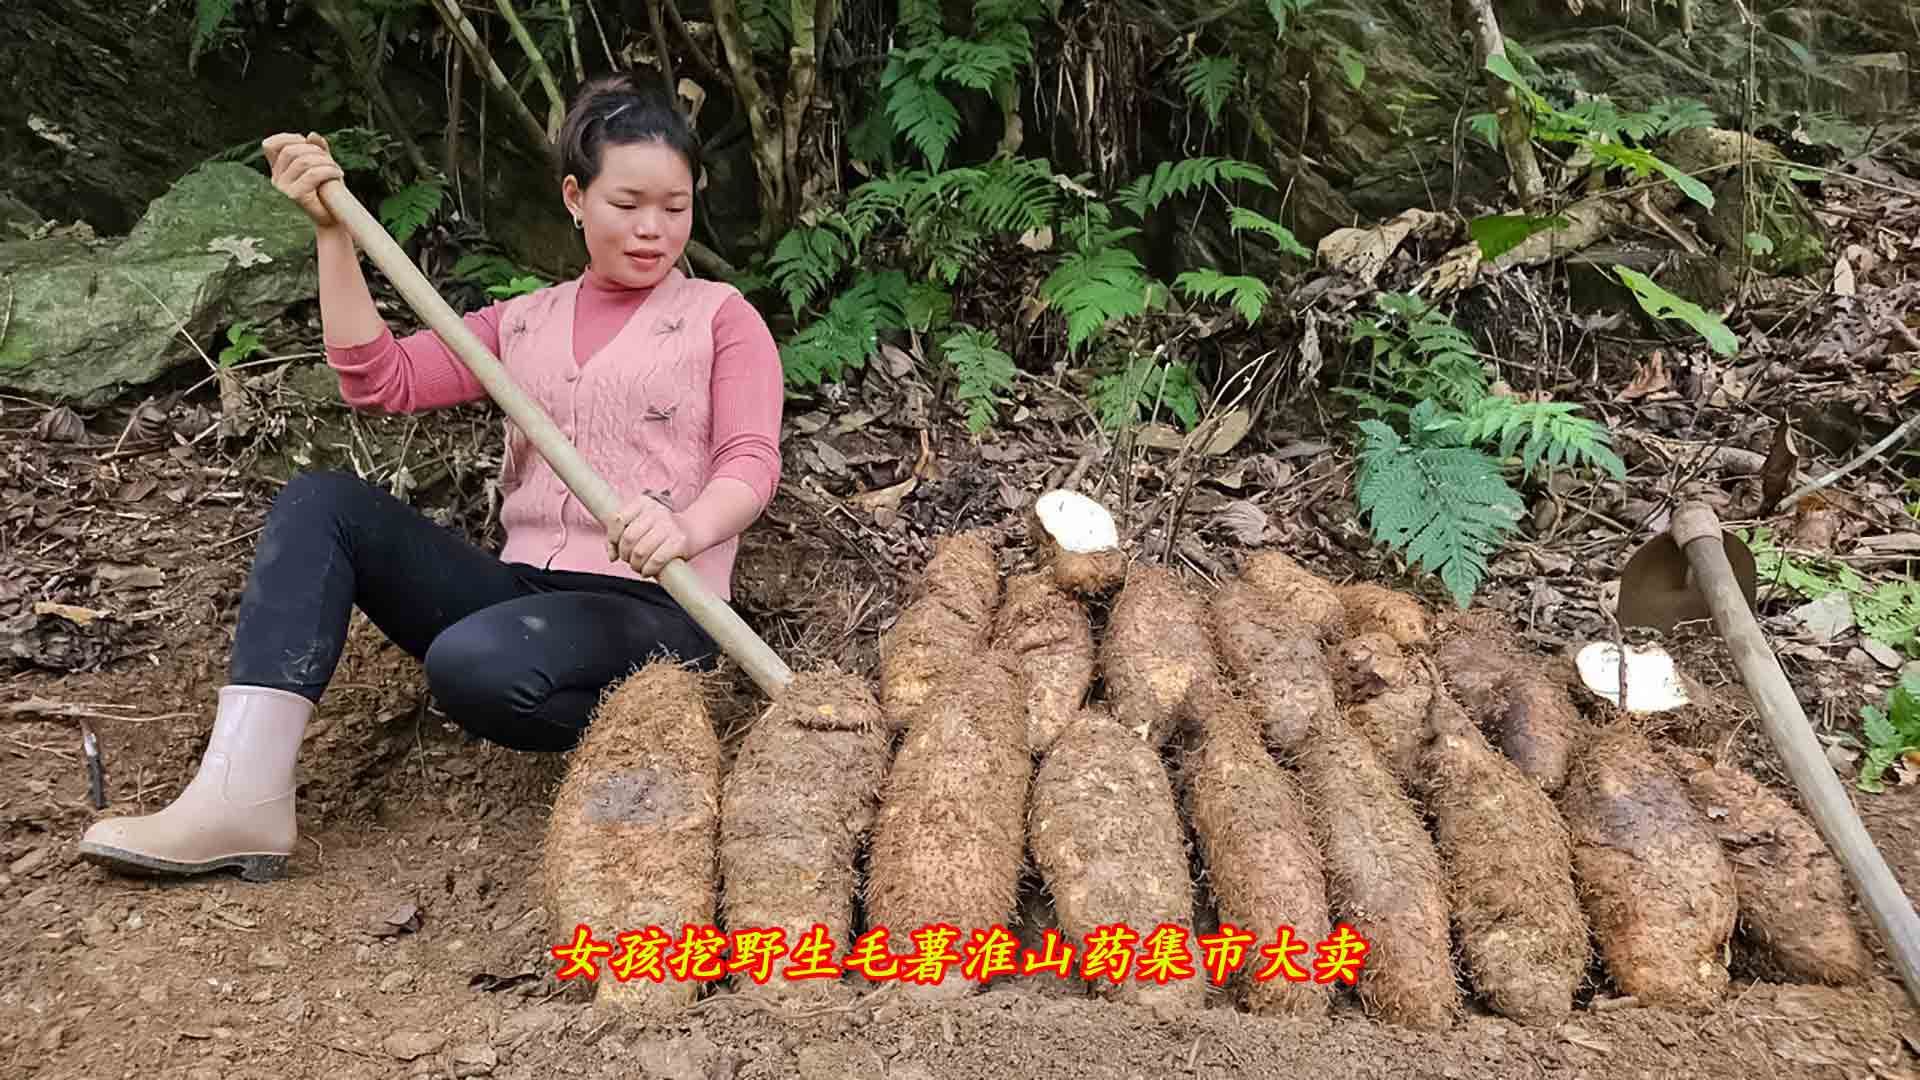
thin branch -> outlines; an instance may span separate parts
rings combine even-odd
[[[593,0],[583,0],[589,14],[594,24],[608,63],[609,70],[618,70],[619,66],[615,59]]]
[[[128,706],[83,703],[77,704],[58,702],[40,698],[30,698],[23,701],[0,705],[0,714],[12,717],[38,717],[48,719],[90,719],[132,723],[143,723],[182,718],[193,715],[185,712],[144,716],[131,716],[104,711]]]
[[[496,0],[496,6],[525,55],[548,98],[547,139],[556,138],[563,123],[566,109],[565,98],[559,87],[545,58],[523,24],[511,0]]]
[[[733,79],[733,87],[750,125],[763,237],[775,235],[784,230],[788,217],[787,194],[784,171],[785,158],[782,143],[782,130],[778,125],[774,105],[756,73],[750,39],[740,15],[737,0],[712,0],[711,10]]]
[[[445,174],[454,187],[456,203],[463,219],[467,217],[460,167],[460,146],[461,118],[464,84],[465,50],[449,48],[448,117],[444,135],[445,151]]]
[[[490,88],[503,98],[533,145],[545,150],[551,147],[551,140],[523,99],[515,90],[482,41],[477,30],[457,5],[456,0],[430,0],[443,23],[485,78]]]
[[[1916,414],[1897,427],[1878,443],[1844,466],[1806,485],[1783,498],[1773,509],[1778,512],[1794,505],[1802,498],[1834,484],[1859,468],[1877,459],[1907,437],[1920,423],[1920,412]]]
[[[699,241],[690,239],[685,246],[684,252],[689,262],[703,273],[719,278],[732,277],[737,273],[736,268],[723,257]]]
[[[383,86],[374,64],[369,61],[365,48],[353,31],[351,22],[337,0],[322,0],[314,5],[322,18],[329,23],[341,40],[355,78],[391,133],[397,138],[408,161],[418,177],[430,176],[431,171],[422,151],[407,129],[397,108]],[[385,39],[385,20],[374,37],[372,47],[374,54],[380,53]]]
[[[690,57],[706,77],[721,85],[729,85],[731,80],[706,53],[704,49],[693,36],[674,0],[663,0],[665,15],[685,46]]]
[[[666,37],[661,9],[661,0],[645,0],[646,15],[664,83],[664,90],[670,101],[677,97],[677,82]]]
[[[586,80],[583,61],[579,45],[577,30],[571,6],[571,0],[560,0],[560,6],[566,30],[566,36],[574,72],[576,85],[584,84]]]

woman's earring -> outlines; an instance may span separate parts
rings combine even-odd
[[[574,224],[577,231],[584,231],[584,227],[583,218],[579,217],[574,217]]]

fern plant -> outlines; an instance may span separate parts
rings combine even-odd
[[[1381,420],[1364,420],[1358,425],[1365,440],[1360,448],[1355,487],[1358,509],[1369,518],[1374,536],[1405,555],[1411,566],[1436,573],[1463,609],[1487,574],[1489,561],[1516,528],[1524,505],[1491,456],[1448,437],[1445,426],[1434,423],[1435,403],[1428,401],[1414,408],[1407,438]]]
[[[426,225],[438,211],[445,198],[446,190],[444,183],[437,178],[428,178],[407,185],[381,201],[377,215],[399,245],[405,245],[418,230]]]
[[[1589,467],[1623,479],[1626,471],[1605,427],[1567,403],[1526,401],[1493,393],[1488,373],[1471,339],[1444,314],[1412,295],[1383,294],[1374,301],[1382,316],[1357,318],[1349,334],[1349,343],[1368,345],[1370,367],[1352,374],[1358,385],[1337,388],[1363,412],[1357,499],[1377,539],[1404,553],[1414,568],[1434,571],[1464,608],[1485,577],[1489,559],[1516,526],[1521,499],[1504,474],[1503,462],[1518,456],[1521,478],[1562,468]]]
[[[1258,278],[1244,275],[1227,275],[1211,268],[1184,271],[1175,278],[1174,286],[1193,298],[1217,302],[1225,297],[1249,325],[1257,322],[1270,297],[1270,288]]]
[[[999,395],[1012,387],[1018,372],[1011,357],[999,347],[999,343],[990,333],[963,325],[941,342],[941,347],[958,380],[956,395],[964,407],[969,431],[977,435],[993,425],[998,419]]]
[[[1103,427],[1111,430],[1123,428],[1138,422],[1143,415],[1152,415],[1162,410],[1169,412],[1190,430],[1199,421],[1199,389],[1188,364],[1176,361],[1163,362],[1150,354],[1129,356],[1118,368],[1098,377],[1091,388],[1095,415]]]
[[[1180,66],[1179,75],[1181,88],[1192,101],[1202,107],[1210,125],[1218,125],[1221,111],[1240,77],[1240,64],[1235,58],[1228,56],[1195,56]]]

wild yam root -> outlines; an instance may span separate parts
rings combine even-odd
[[[1427,613],[1418,600],[1412,596],[1369,583],[1358,583],[1336,588],[1335,593],[1346,615],[1347,631],[1342,637],[1378,632],[1385,633],[1403,647],[1424,647],[1430,644]]]
[[[711,925],[715,922],[716,836],[719,814],[720,754],[700,676],[676,664],[653,662],[607,691],[579,744],[569,755],[566,774],[553,806],[539,864],[542,895],[556,940],[571,940],[577,925],[584,924],[600,939],[656,927],[675,938],[685,925]],[[700,984],[689,981],[618,980],[608,975],[596,982],[596,1002],[655,1014],[671,1012],[694,1001]]]
[[[880,700],[889,726],[895,730],[911,726],[915,712],[927,698],[931,681],[952,653],[970,654],[985,649],[988,643],[1001,587],[992,535],[981,529],[938,539],[918,590],[880,641]]]
[[[1843,871],[1815,827],[1795,807],[1745,771],[1673,749],[1667,756],[1681,777],[1702,820],[1716,834],[1731,865],[1738,894],[1737,924],[1741,938],[1757,955],[1758,966],[1780,980],[1844,985],[1862,982],[1872,970],[1872,961],[1851,919],[1851,893]]]
[[[1037,755],[1049,748],[1083,704],[1094,674],[1094,643],[1089,621],[1078,600],[1057,586],[1049,573],[1017,574],[1007,582],[1004,602],[995,618],[992,646],[1016,656],[1026,678],[1027,746]]]
[[[1025,843],[1025,819],[1032,764],[1026,746],[1025,688],[1016,662],[1003,652],[992,651],[940,671],[921,712],[903,740],[887,778],[872,839],[866,898],[868,925],[887,928],[895,951],[912,951],[909,936],[923,927],[942,922],[960,931],[952,949],[956,954],[974,931],[1007,924],[1015,908]],[[969,987],[954,968],[939,984],[919,988],[932,996],[962,995]]]
[[[1735,878],[1715,836],[1691,805],[1683,785],[1642,736],[1623,723],[1599,733],[1570,772],[1559,806],[1570,829],[1576,881],[1585,911],[1599,941],[1602,957],[1615,985],[1644,1004],[1689,1009],[1708,1009],[1723,996],[1730,978],[1722,957],[1736,918]]]
[[[1220,679],[1206,679],[1198,684],[1184,707],[1190,723],[1200,731],[1198,746],[1187,755],[1183,771],[1186,800],[1222,923],[1229,923],[1255,936],[1257,944],[1248,948],[1249,964],[1233,976],[1249,1012],[1265,1015],[1324,1018],[1328,1009],[1329,985],[1278,977],[1260,983],[1250,977],[1265,965],[1257,960],[1259,947],[1276,942],[1280,929],[1290,927],[1294,941],[1308,945],[1308,953],[1295,956],[1295,964],[1310,972],[1316,946],[1328,936],[1330,926],[1324,861],[1312,833],[1302,789],[1292,773],[1274,761],[1262,744],[1254,709]]]
[[[1313,727],[1335,714],[1335,695],[1327,659],[1312,626],[1298,620],[1272,596],[1243,581],[1229,581],[1216,591],[1209,604],[1211,635],[1225,668],[1232,673],[1257,711],[1267,744],[1284,755],[1299,751]]]
[[[1552,795],[1564,785],[1572,753],[1585,728],[1566,688],[1574,674],[1566,658],[1524,653],[1509,632],[1481,621],[1471,630],[1448,634],[1433,656],[1447,687],[1522,771]]]
[[[1421,753],[1422,797],[1436,824],[1435,834],[1445,874],[1448,898],[1471,986],[1493,1011],[1523,1025],[1552,1026],[1571,1014],[1574,995],[1590,960],[1588,927],[1573,882],[1569,831],[1548,796],[1484,738],[1462,709],[1446,693],[1438,693],[1429,714],[1431,735]]]
[[[1193,896],[1185,841],[1172,786],[1156,750],[1125,732],[1104,711],[1081,712],[1046,754],[1034,780],[1028,835],[1033,856],[1051,895],[1059,925],[1071,940],[1083,941],[1100,926],[1120,923],[1140,934],[1139,949],[1159,926],[1172,926],[1184,933],[1194,977],[1166,982],[1095,980],[1096,988],[1122,1002],[1198,1010],[1205,1002],[1204,972],[1193,938]]]
[[[780,929],[790,949],[818,922],[838,948],[851,941],[856,852],[875,815],[888,760],[888,740],[881,711],[863,680],[829,670],[799,673],[746,735],[723,785],[719,851],[728,929]],[[818,996],[832,981],[771,979],[761,984],[737,975],[733,983],[739,992],[777,997]]]
[[[1369,742],[1336,717],[1317,725],[1298,761],[1326,861],[1328,890],[1334,911],[1369,943],[1357,986],[1362,1005],[1388,1023],[1423,1030],[1448,1029],[1462,1002],[1452,968],[1449,918],[1439,857],[1416,808]]]
[[[1101,645],[1100,657],[1108,697],[1116,718],[1126,730],[1157,747],[1164,744],[1174,729],[1177,711],[1196,682],[1216,671],[1216,660],[1206,627],[1207,605],[1170,570],[1156,566],[1134,565],[1112,608]]]
[[[1400,688],[1417,679],[1419,674],[1394,638],[1378,631],[1355,636],[1343,641],[1334,649],[1331,664],[1339,703],[1343,705],[1363,704],[1388,691]]]
[[[1313,626],[1323,641],[1336,641],[1348,636],[1348,615],[1332,584],[1301,565],[1285,553],[1275,550],[1264,550],[1249,555],[1241,571],[1241,580],[1270,597],[1296,618]]]
[[[1057,489],[1042,494],[1033,504],[1031,533],[1041,539],[1057,585],[1081,596],[1104,594],[1121,585],[1126,577],[1127,561],[1119,546],[1117,528],[1110,512],[1094,500],[1072,491]]]

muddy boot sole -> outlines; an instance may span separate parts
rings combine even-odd
[[[285,878],[288,855],[261,853],[229,855],[199,862],[181,862],[109,846],[84,843],[79,844],[79,855],[87,862],[113,870],[144,877],[193,876],[229,868],[238,869],[242,880],[264,882]]]

